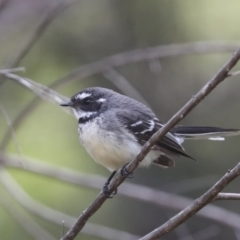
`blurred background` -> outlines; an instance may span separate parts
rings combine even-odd
[[[73,1],[39,0],[0,0],[0,59],[1,69],[23,66],[26,71],[20,74],[44,85],[50,86],[60,93],[69,97],[86,87],[99,86],[114,89],[147,104],[152,108],[161,121],[165,122],[195,94],[208,80],[212,78],[240,45],[239,20],[240,2],[236,0],[228,1],[207,0],[197,1],[186,0],[182,1],[172,0],[152,1],[134,0],[128,1],[106,0],[77,0]],[[22,239],[59,239],[72,223],[72,218],[76,217],[94,200],[110,173],[91,159],[79,143],[77,131],[77,121],[58,107],[42,100],[12,80],[1,78],[0,89],[0,159],[2,163],[0,174],[0,238],[5,240]],[[176,167],[166,170],[155,167],[147,169],[136,169],[134,179],[125,181],[119,188],[119,193],[112,200],[108,200],[92,218],[76,239],[92,240],[113,239],[137,239],[162,224],[179,211],[188,203],[189,199],[195,199],[203,193],[225,173],[240,161],[240,137],[233,137],[223,141],[199,141],[185,142],[184,146],[188,154],[194,157],[198,162],[182,158],[176,160]],[[195,216],[163,238],[167,240],[178,239],[196,240],[209,239],[240,239],[240,206],[238,201],[219,201],[214,203],[217,208],[208,208],[199,215]],[[206,125],[240,129],[240,80],[237,76],[228,79],[219,86],[180,123],[184,125]],[[154,201],[152,196],[146,201],[136,198],[143,193],[146,186],[159,197]],[[230,192],[239,192],[240,180],[236,179],[224,190]],[[136,184],[145,188],[133,188],[124,188],[130,184]],[[168,194],[169,202],[162,198],[161,191]],[[8,125],[12,122],[14,133]],[[85,182],[81,181],[80,176],[84,178]],[[126,196],[128,190],[131,197]]]

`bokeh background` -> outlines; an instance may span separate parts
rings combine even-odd
[[[98,86],[110,88],[128,95],[148,104],[164,123],[214,75],[229,58],[240,43],[239,20],[240,2],[236,0],[228,1],[207,0],[197,1],[187,0],[183,1],[173,0],[152,1],[134,0],[128,1],[106,0],[76,0],[71,2],[50,0],[1,0],[0,5],[0,68],[23,66],[27,71],[20,74],[48,86],[63,78],[56,90],[65,96],[71,96],[85,87]],[[77,121],[57,106],[41,100],[31,110],[23,112],[36,96],[12,80],[1,78],[0,95],[1,112],[0,117],[0,140],[1,154],[15,154],[18,158],[23,157],[33,158],[40,162],[77,171],[79,175],[92,176],[101,176],[100,187],[109,175],[108,171],[94,162],[79,143],[77,131]],[[76,217],[90,204],[97,195],[99,190],[72,184],[53,178],[27,171],[24,167],[24,160],[18,160],[15,167],[2,164],[0,179],[0,238],[5,240],[22,239],[59,239],[68,228],[62,223],[63,219],[59,218],[56,224],[24,208],[19,201],[26,202],[24,197],[20,194],[23,189],[29,196],[31,201],[37,201],[54,210]],[[186,142],[184,146],[188,153],[195,158],[197,162],[182,158],[176,160],[176,167],[166,170],[156,167],[136,170],[134,179],[125,181],[194,199],[202,194],[240,160],[239,136],[223,141],[198,141]],[[81,232],[76,239],[92,240],[109,239],[135,239],[134,236],[112,236],[104,239],[97,230],[100,225],[138,236],[142,236],[165,222],[178,211],[172,208],[118,195],[106,202],[102,207],[90,220],[89,230],[89,234]],[[240,80],[238,76],[228,79],[218,86],[216,90],[192,111],[181,123],[187,125],[205,125],[236,128],[240,128]],[[228,225],[228,221],[236,221],[226,217],[226,225],[202,216],[194,216],[183,225],[167,235],[162,239],[240,239],[240,231]],[[240,203],[236,201],[220,201],[213,204],[228,212],[240,217]],[[6,111],[11,123],[22,116],[15,129],[16,139],[12,136],[8,139],[9,127],[6,121]],[[227,187],[226,191],[239,192],[239,178]],[[116,63],[115,58],[103,60],[114,55],[129,52],[128,56]],[[130,52],[137,49],[144,52],[137,61],[128,59],[139,52]],[[16,65],[14,63],[24,46],[28,46],[27,51]],[[48,19],[37,37],[34,33],[43,19]],[[66,2],[66,7],[62,8],[56,13],[54,5]],[[51,214],[50,210],[38,208],[44,214]],[[31,47],[27,43],[36,36],[36,40]],[[92,63],[98,62],[97,71]],[[79,69],[75,76],[68,75]],[[151,54],[147,55],[146,49],[151,49]],[[124,184],[118,189],[124,191]],[[234,70],[240,70],[238,65]],[[109,231],[105,228],[104,234]],[[218,214],[213,212],[208,215]]]

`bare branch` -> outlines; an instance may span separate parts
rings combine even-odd
[[[230,59],[210,81],[191,99],[185,104],[185,106],[176,113],[158,132],[153,135],[150,139],[142,148],[134,160],[129,163],[126,168],[128,172],[132,173],[133,171],[144,158],[151,149],[158,139],[159,140],[179,122],[200,102],[220,83],[226,78],[230,70],[235,66],[238,61],[240,57],[240,48]],[[91,205],[84,211],[82,213],[75,224],[61,240],[67,240],[74,239],[75,237],[84,226],[89,218],[99,209],[106,200],[106,196],[101,192]],[[109,193],[112,193],[126,178],[122,176],[118,176],[109,187]],[[210,200],[212,200],[217,194],[220,191],[225,187],[225,185],[223,185],[222,189],[219,185],[219,191],[217,192],[210,192]],[[237,176],[238,172],[233,175],[234,170],[227,175],[229,176],[233,176],[228,178],[227,184],[231,181]],[[201,206],[199,209],[207,204]],[[177,226],[182,222],[180,221],[178,225]],[[239,166],[240,169],[240,163]]]
[[[76,220],[74,217],[68,215],[53,209],[31,198],[19,185],[11,176],[7,171],[2,168],[0,171],[0,181],[6,189],[18,203],[22,205],[24,208],[42,218],[52,222],[56,224],[61,225],[64,219],[64,225],[70,228]],[[140,237],[123,231],[122,231],[99,225],[91,223],[88,223],[82,232],[85,234],[100,237],[107,240],[134,240]],[[40,239],[52,239],[50,238],[44,237]]]
[[[193,216],[195,214],[201,209],[209,203],[214,200],[214,199],[219,192],[223,189],[232,181],[240,175],[240,163],[238,163],[232,170],[228,172],[212,187],[205,193],[200,197],[193,202],[193,203],[176,215],[169,220],[161,226],[157,228],[145,236],[140,239],[143,240],[152,240],[157,239],[165,235],[174,229],[189,218]]]
[[[80,79],[99,73],[106,71],[110,67],[115,67],[135,62],[167,57],[184,55],[193,54],[216,53],[217,52],[231,52],[235,51],[238,47],[240,43],[216,42],[197,42],[195,43],[177,44],[161,46],[143,49],[139,49],[135,50],[114,55],[98,61],[85,65],[79,67],[75,69],[70,73],[64,77],[57,80],[52,84],[48,87],[55,89],[66,83],[73,80]],[[35,97],[20,113],[14,120],[12,125],[15,130],[19,127],[23,119],[35,109],[35,107],[39,104],[40,100],[38,97]],[[11,137],[10,131],[7,131],[2,140],[0,144],[0,150],[4,150],[8,144]]]
[[[0,164],[8,167],[12,167],[54,178],[68,183],[73,184],[79,185],[85,187],[89,187],[97,190],[102,189],[102,186],[105,181],[105,178],[100,176],[87,174],[87,176],[77,171],[72,170],[57,166],[55,166],[39,161],[33,159],[25,158],[20,159],[24,164],[23,165],[19,164],[19,156],[12,156],[0,155]],[[169,193],[152,188],[135,184],[133,183],[125,182],[118,191],[118,194],[137,200],[143,201],[147,203],[155,204],[156,206],[160,206],[164,208],[175,210],[181,210],[185,208],[193,202],[193,199],[188,198],[180,196],[175,194]],[[203,209],[197,213],[197,215],[205,218],[210,219],[221,224],[225,225],[240,231],[240,225],[238,224],[240,221],[240,215],[217,206],[208,205]]]
[[[189,240],[196,240],[193,238],[193,234],[192,234],[190,229],[186,222],[182,223],[184,224],[181,224],[178,228],[174,229],[173,234],[177,235],[176,236],[175,238],[179,240],[179,239],[183,239],[187,238]],[[167,213],[166,216],[168,220],[172,215],[169,214],[171,213]]]
[[[240,194],[238,193],[218,193],[217,195],[213,200],[213,201],[220,200],[240,200]]]
[[[232,72],[228,73],[228,77],[235,76],[239,75],[240,73],[240,71],[234,71],[236,72]]]

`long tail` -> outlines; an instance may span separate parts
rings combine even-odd
[[[219,140],[217,141],[225,140],[225,137],[240,135],[240,129],[227,129],[215,127],[210,127],[192,126],[176,126],[171,132],[174,136],[178,137],[184,140],[191,139],[200,139]]]

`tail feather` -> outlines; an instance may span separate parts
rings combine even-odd
[[[240,135],[240,129],[227,129],[216,127],[212,127],[192,126],[176,126],[171,132],[174,136],[185,139],[200,139],[219,140],[217,141],[225,140],[225,137],[234,136]]]

